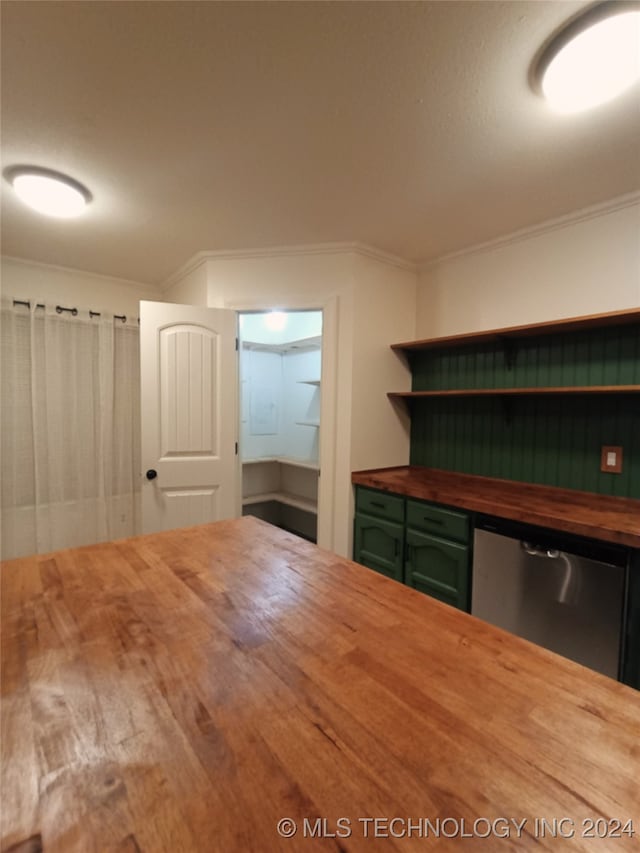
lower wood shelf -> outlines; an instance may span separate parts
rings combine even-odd
[[[319,463],[315,461],[295,458],[291,457],[273,456],[275,457],[264,457],[245,459],[242,460],[242,465],[255,465],[267,463],[277,463],[294,467],[306,469],[315,471],[319,471],[320,467]]]
[[[247,506],[270,501],[276,501],[302,510],[313,514],[317,514],[317,502],[301,496],[290,493],[281,492],[270,492],[242,497],[242,506]]]
[[[458,389],[399,392],[388,392],[387,396],[391,399],[410,399],[434,397],[490,396],[544,395],[575,394],[607,394],[640,393],[640,384],[626,385],[573,386],[545,387],[493,388]]]

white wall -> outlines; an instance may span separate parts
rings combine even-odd
[[[1,261],[1,281],[3,297],[57,304],[82,309],[101,310],[138,317],[140,299],[162,300],[161,290],[149,285],[117,279],[82,271],[4,257]]]
[[[284,414],[283,409],[283,375],[282,354],[257,350],[242,350],[240,354],[241,421],[240,442],[241,457],[245,459],[284,456],[283,441]],[[269,403],[270,411],[264,414],[262,410]],[[268,422],[267,415],[273,418],[272,427]],[[265,420],[265,423],[255,423],[259,420]]]
[[[320,413],[320,387],[304,384],[304,380],[319,380],[321,375],[321,351],[319,345],[311,349],[288,349],[282,352],[266,351],[251,345],[255,343],[279,346],[307,338],[319,338],[322,333],[322,312],[289,312],[283,329],[272,329],[268,324],[269,315],[264,313],[245,313],[240,316],[241,453],[243,459],[279,456],[317,462],[319,454],[318,430],[298,423],[303,420],[318,420]],[[261,423],[254,423],[257,414]]]
[[[199,264],[183,276],[179,277],[165,289],[161,299],[166,302],[177,304],[200,305],[207,306],[207,269],[205,264]]]
[[[272,328],[269,322],[270,313],[249,313],[241,314],[239,319],[240,333],[241,338],[248,341],[271,344],[283,344],[303,339],[321,336],[322,332],[322,312],[310,311],[303,312],[290,312],[284,314],[284,324],[282,328]]]
[[[411,390],[411,377],[406,362],[390,349],[390,344],[413,339],[415,335],[416,275],[414,271],[383,263],[367,256],[356,256],[355,261],[355,279],[356,283],[353,348],[352,429],[351,470],[409,464],[409,417],[405,404],[393,405],[387,397],[387,391]]]
[[[416,338],[460,333],[640,307],[640,204],[636,201],[586,218],[574,217],[574,221],[553,224],[529,234],[517,235],[496,245],[466,252],[434,264],[421,273],[418,286]]]
[[[207,272],[207,305],[242,310],[323,308],[322,428],[320,434],[319,543],[345,555],[351,555],[353,505],[351,471],[364,467],[406,464],[409,454],[408,421],[405,412],[394,410],[385,392],[409,387],[410,378],[406,367],[389,348],[389,344],[415,336],[416,272],[350,248],[317,251],[313,248],[235,257],[210,255],[201,261]],[[174,300],[176,282],[164,295]]]
[[[242,257],[210,257],[206,262],[208,282],[208,306],[241,310],[302,309],[323,309],[323,361],[322,420],[326,427],[320,434],[320,460],[322,471],[319,500],[318,542],[346,555],[350,553],[351,539],[350,503],[351,499],[350,467],[351,405],[351,371],[353,328],[353,265],[351,252],[319,252],[299,252]]]
[[[315,380],[320,378],[321,370],[321,354],[318,350],[289,351],[282,356],[283,404],[283,448],[282,455],[289,457],[317,462],[319,457],[319,429],[299,422],[317,422],[320,418],[320,409],[321,387],[305,384],[305,380]]]

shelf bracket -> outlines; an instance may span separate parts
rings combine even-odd
[[[511,370],[514,368],[518,351],[516,342],[511,338],[499,334],[498,341],[502,348],[507,369]]]
[[[511,425],[513,418],[513,409],[514,401],[513,397],[504,395],[506,396],[500,396],[500,402],[502,409],[504,418],[507,425]]]

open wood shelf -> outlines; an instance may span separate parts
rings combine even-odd
[[[246,496],[242,498],[242,505],[247,506],[272,501],[276,501],[313,514],[317,514],[317,502],[301,496],[286,492],[278,491]]]
[[[270,343],[248,340],[246,339],[242,340],[242,349],[278,353],[282,354],[290,352],[310,350],[316,350],[321,348],[322,340],[322,336],[315,336],[282,343]]]
[[[640,393],[640,385],[628,385],[580,386],[550,387],[496,388],[482,388],[474,389],[417,391],[401,392],[388,392],[387,396],[391,399],[410,399],[434,397],[495,396],[542,395],[575,394],[601,394]]]
[[[242,460],[242,465],[254,465],[266,463],[276,463],[310,470],[319,471],[319,463],[314,461],[287,457],[264,457],[245,459]]]
[[[640,308],[626,311],[621,311],[570,318],[554,321],[448,336],[392,344],[391,348],[396,351],[409,352],[414,351],[492,342],[502,343],[520,338],[577,331],[584,329],[630,324],[640,322]]]

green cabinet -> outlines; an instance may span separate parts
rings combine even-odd
[[[470,565],[470,527],[468,514],[426,502],[410,499],[362,487],[356,487],[356,512],[354,524],[354,560],[385,575],[460,609],[469,611]]]
[[[408,499],[406,503],[405,556],[405,583],[453,606],[469,612],[470,562],[470,526],[468,514],[426,502]]]
[[[469,551],[467,546],[445,540],[438,537],[406,529],[405,583],[446,603],[467,611],[469,607],[468,593]]]
[[[356,514],[354,524],[354,551],[357,562],[400,582],[404,580],[404,529],[405,501],[403,497],[359,487],[356,492]]]
[[[357,555],[356,561],[391,578],[403,582],[404,527],[400,524],[389,522],[362,514],[357,514],[355,518],[354,537],[354,551]]]

